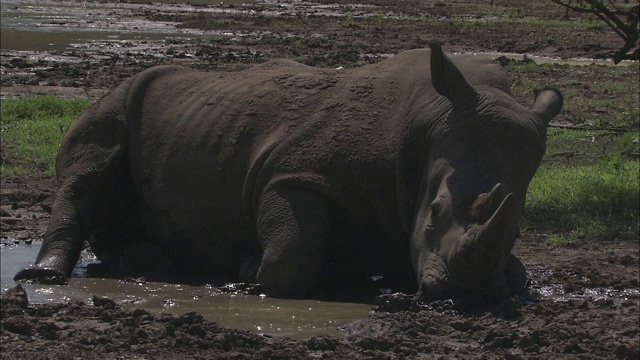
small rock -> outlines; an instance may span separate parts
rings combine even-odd
[[[29,304],[28,297],[26,291],[21,284],[17,284],[16,286],[5,291],[2,297],[1,302],[2,308],[14,306],[26,310]]]
[[[332,351],[336,350],[337,346],[337,342],[336,340],[326,336],[313,336],[306,341],[308,350],[312,350],[327,351]]]
[[[104,309],[115,309],[117,308],[117,304],[112,300],[108,298],[104,297],[99,297],[95,295],[92,298],[94,307],[101,307]]]
[[[638,359],[640,355],[638,348],[632,349],[634,348],[630,348],[623,344],[621,344],[616,348],[615,352],[616,358],[621,360],[630,359]]]
[[[11,225],[15,225],[18,221],[19,220],[13,217],[0,217],[0,222],[2,222],[4,224]]]
[[[107,311],[105,311],[100,317],[103,322],[109,323],[114,320],[113,316],[112,316],[111,312]]]
[[[401,293],[396,293],[392,294],[384,294],[376,297],[375,299],[377,306],[373,311],[394,313],[402,311],[412,311],[414,312],[422,310],[422,306],[414,300],[412,295],[409,295]]]
[[[150,315],[149,311],[142,309],[136,309],[134,310],[133,311],[132,316],[135,318],[144,317],[142,316]]]

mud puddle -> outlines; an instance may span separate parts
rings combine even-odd
[[[180,314],[195,311],[203,315],[207,320],[214,321],[222,325],[277,336],[286,336],[296,339],[304,339],[315,335],[328,334],[334,336],[344,336],[337,328],[360,319],[366,318],[372,305],[368,304],[329,302],[310,300],[286,300],[261,296],[222,294],[215,288],[148,282],[127,282],[108,279],[86,278],[86,265],[95,261],[89,254],[84,254],[67,286],[30,284],[23,284],[29,295],[29,303],[57,303],[75,299],[91,304],[93,295],[112,299],[124,307],[130,309],[143,308],[157,314],[166,313]],[[17,271],[33,262],[40,248],[40,244],[4,245],[0,247],[0,266],[2,292],[16,285],[12,278]]]
[[[574,300],[608,301],[615,305],[619,305],[624,302],[631,302],[640,306],[640,288],[636,287],[613,286],[603,287],[598,286],[592,287],[579,285],[579,283],[590,284],[589,278],[575,274],[573,284],[561,284],[553,282],[554,275],[554,270],[540,263],[525,264],[530,281],[529,289],[532,294],[536,294],[540,299],[549,300],[556,302],[564,302]]]
[[[212,32],[206,33],[192,29],[176,29],[176,23],[147,21],[143,17],[143,12],[157,12],[167,5],[148,3],[120,3],[64,2],[1,0],[1,49],[6,50],[31,51],[63,51],[67,50],[100,51],[106,46],[112,44],[130,45],[131,42],[166,41],[177,39],[209,38],[224,35]],[[199,11],[191,5],[174,4],[171,11]]]
[[[233,13],[259,14],[273,16],[284,15],[365,16],[377,15],[371,5],[354,5],[347,7],[334,4],[313,4],[300,1],[295,2],[236,0],[227,1],[209,0],[129,0],[125,2],[95,2],[16,0],[1,0],[1,47],[4,56],[20,57],[22,52],[31,51],[42,52],[81,51],[87,53],[99,53],[107,51],[118,53],[154,53],[153,46],[161,46],[173,42],[243,36],[256,37],[260,34],[244,34],[240,28],[227,31],[206,31],[176,27],[176,22],[147,20],[148,13],[164,14]],[[606,60],[584,59],[564,59],[530,55],[537,62],[555,62],[585,65],[595,63],[607,64],[613,62]],[[484,52],[477,55],[494,58],[505,56],[510,59],[522,59],[522,54],[495,52]],[[392,54],[378,54],[385,58]],[[402,17],[396,14],[391,17]]]
[[[244,34],[242,29],[230,29],[233,31],[204,31],[195,29],[175,27],[179,23],[168,21],[152,21],[147,19],[149,14],[187,14],[195,16],[204,13],[237,13],[269,15],[295,15],[300,13],[333,16],[344,16],[344,12],[367,7],[363,5],[346,8],[336,5],[313,4],[299,1],[293,2],[242,0],[221,1],[215,0],[129,0],[125,2],[60,1],[12,0],[1,0],[1,50],[28,51],[55,51],[78,50],[99,52],[112,43],[128,47],[139,45],[143,47],[146,42],[167,42],[217,38],[227,36],[258,36],[254,34]],[[362,11],[361,16],[368,15]]]
[[[415,16],[403,11],[385,11],[386,7],[359,3],[343,4],[324,4],[290,0],[218,1],[208,0],[118,1],[66,0],[61,1],[1,0],[0,69],[2,76],[2,97],[26,91],[11,86],[38,86],[32,93],[68,96],[65,88],[100,89],[105,90],[121,82],[124,78],[151,66],[168,63],[183,64],[206,70],[238,70],[264,59],[295,56],[295,60],[314,66],[329,67],[367,63],[373,59],[388,58],[401,49],[393,46],[378,46],[362,48],[352,36],[342,30],[340,17],[363,18],[374,16],[397,19],[405,19],[416,26]],[[563,64],[607,64],[612,62],[593,60],[568,60],[572,56],[553,57],[547,53],[527,57],[537,62],[557,62]],[[502,51],[477,51],[478,56],[503,57],[508,61],[521,61],[522,54],[510,53],[507,48]],[[326,29],[307,29],[305,18],[330,18]],[[277,25],[281,20],[268,20],[266,27],[254,23],[257,18],[288,19],[292,27]],[[470,46],[457,46],[451,50],[463,53],[475,53]],[[293,37],[302,43],[294,48],[286,45]],[[402,45],[411,48],[426,44],[419,42]],[[337,50],[326,44],[335,44],[350,51]],[[433,33],[441,33],[438,27],[442,20],[438,18]],[[375,41],[382,44],[396,41],[382,38]],[[290,19],[297,19],[304,24],[297,24]],[[522,52],[529,53],[532,48],[526,48]],[[79,96],[86,96],[86,90]]]
[[[310,300],[291,300],[277,299],[264,296],[240,295],[221,293],[218,289],[208,286],[197,287],[185,285],[148,282],[123,281],[85,277],[87,265],[96,261],[90,253],[83,253],[81,260],[74,270],[73,277],[66,286],[57,286],[34,284],[23,284],[29,294],[30,303],[57,303],[75,299],[91,303],[93,295],[110,298],[127,309],[144,308],[156,314],[167,313],[181,314],[192,311],[200,312],[206,319],[231,327],[277,336],[286,336],[296,339],[304,339],[316,335],[327,334],[335,336],[344,336],[337,328],[367,317],[372,306],[368,304],[329,302]],[[615,305],[630,301],[640,305],[640,292],[638,288],[592,287],[569,286],[552,283],[553,271],[541,264],[526,264],[531,281],[530,291],[537,299],[558,302],[577,300],[608,301]],[[6,242],[0,248],[1,287],[3,292],[16,285],[12,278],[17,271],[34,262],[41,244],[6,245],[12,242]]]

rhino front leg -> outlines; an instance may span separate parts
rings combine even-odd
[[[122,102],[117,98],[123,94],[117,91],[88,109],[72,124],[60,147],[56,162],[56,171],[58,186],[50,220],[35,264],[17,273],[13,280],[28,280],[36,282],[61,284],[66,282],[78,260],[85,240],[92,234],[109,227],[110,222],[120,211],[128,200],[123,198],[122,190],[127,186],[122,168],[128,168],[124,155],[128,137],[123,110],[112,104]],[[101,254],[95,253],[99,258]]]
[[[330,208],[330,202],[320,195],[311,191],[301,189],[281,188],[268,191],[263,195],[259,205],[258,222],[258,234],[263,250],[262,262],[257,275],[258,282],[275,293],[290,295],[302,295],[310,292],[317,283],[323,265],[328,241],[327,236],[328,232]]]

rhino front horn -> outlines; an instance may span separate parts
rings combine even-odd
[[[430,63],[432,83],[438,93],[448,98],[452,103],[454,107],[465,106],[463,105],[473,103],[478,99],[478,94],[455,65],[442,51],[442,43],[438,40],[432,40],[429,44],[431,51],[431,58]]]

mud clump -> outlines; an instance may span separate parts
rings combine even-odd
[[[108,298],[93,297],[93,306],[76,300],[61,304],[29,304],[25,290],[19,285],[6,291],[2,298],[1,333],[3,359],[85,358],[90,359],[111,359],[134,356],[173,359],[188,357],[254,359],[279,358],[297,359],[310,358],[393,358],[435,356],[502,356],[517,358],[554,354],[558,356],[588,354],[592,357],[634,359],[638,357],[638,305],[629,301],[618,304],[605,300],[590,300],[558,302],[549,301],[513,306],[512,300],[498,306],[507,310],[470,313],[452,308],[450,303],[423,304],[418,308],[408,302],[409,296],[396,294],[386,299],[401,299],[409,309],[391,313],[377,310],[368,317],[343,327],[346,337],[315,336],[300,341],[223,327],[195,312],[155,315],[144,309],[126,310]]]

